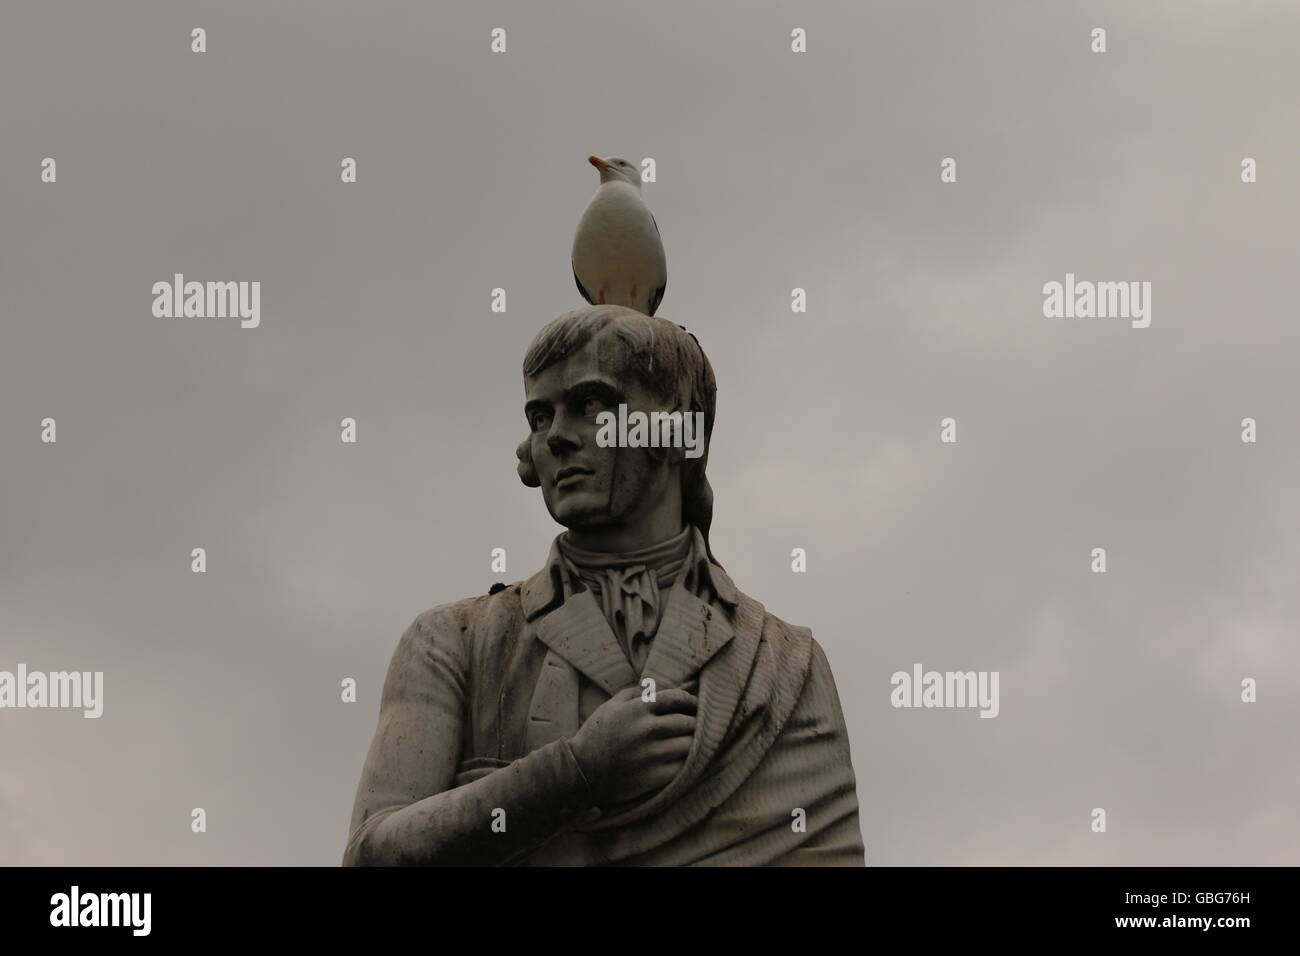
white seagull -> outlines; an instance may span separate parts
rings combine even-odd
[[[587,159],[600,172],[600,185],[585,210],[576,230],[572,252],[572,268],[579,291],[589,303],[622,305],[653,316],[662,300],[666,286],[666,261],[657,223],[640,196],[641,180],[638,168],[624,159],[591,156]]]

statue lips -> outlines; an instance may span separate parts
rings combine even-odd
[[[574,479],[578,479],[595,474],[591,469],[581,466],[566,466],[557,472],[554,483],[557,488],[564,488],[566,482],[570,482]]]

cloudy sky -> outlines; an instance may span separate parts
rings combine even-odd
[[[389,655],[418,612],[489,589],[491,549],[506,548],[511,582],[533,573],[558,529],[515,474],[513,449],[524,433],[519,362],[536,329],[581,303],[569,269],[572,230],[598,181],[587,154],[656,159],[658,181],[643,188],[665,239],[670,279],[660,314],[695,330],[718,373],[720,406],[709,471],[717,499],[712,545],[740,587],[784,619],[811,627],[830,658],[849,727],[869,864],[1297,864],[1300,851],[1300,649],[1300,337],[1291,261],[1300,244],[1298,6],[1277,2],[516,3],[130,2],[103,4],[16,0],[0,28],[0,281],[5,289],[0,344],[0,670],[103,670],[106,713],[0,710],[0,864],[338,864]],[[1001,714],[891,708],[891,673],[924,668],[1000,672]],[[1151,327],[1116,319],[1044,319],[1042,286],[1071,272],[1081,279],[1152,282]],[[262,321],[155,318],[150,287],[179,272],[198,280],[260,280]],[[341,158],[357,159],[358,183],[340,183]],[[340,442],[341,418],[357,419],[357,444]],[[507,30],[507,53],[489,52],[491,28]],[[957,443],[939,442],[942,418],[957,419]],[[190,52],[191,28],[207,29],[207,53]],[[791,313],[791,288],[807,289],[808,312]],[[190,572],[193,547],[207,549],[208,573]],[[340,702],[342,678],[358,681],[358,703]],[[1258,183],[1241,183],[1242,158],[1257,159]],[[489,311],[492,288],[507,289],[508,312]],[[807,549],[808,573],[791,573],[792,548]],[[206,809],[208,833],[191,833],[191,808]],[[942,158],[957,160],[957,183],[939,182]],[[1240,441],[1242,418],[1257,419],[1258,443]],[[790,52],[792,28],[807,30],[807,54]],[[1090,52],[1092,28],[1107,29],[1107,53]],[[1092,548],[1106,548],[1108,572],[1090,572]],[[57,420],[57,444],[39,441],[43,418]],[[56,158],[57,183],[40,182],[42,158]],[[1240,701],[1245,677],[1258,681],[1258,702]],[[1107,833],[1090,830],[1094,807],[1107,810]]]

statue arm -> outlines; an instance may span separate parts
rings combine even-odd
[[[440,626],[435,616],[427,625],[418,618],[402,637],[392,659],[383,690],[378,725],[361,775],[343,865],[490,865],[508,863],[528,853],[587,815],[593,805],[590,789],[566,739],[557,740],[458,788],[450,789],[459,763],[469,657],[461,629],[452,622]]]

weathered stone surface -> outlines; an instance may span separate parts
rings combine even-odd
[[[786,624],[737,588],[710,550],[712,495],[705,473],[717,394],[712,369],[694,336],[670,322],[616,306],[595,306],[564,315],[541,330],[524,359],[524,380],[530,433],[517,450],[521,481],[541,490],[548,511],[567,531],[554,541],[543,570],[522,582],[420,614],[400,640],[386,679],[379,721],[357,793],[344,864],[717,864],[862,865],[864,857],[847,735],[829,664],[808,629]],[[699,413],[706,442],[689,457],[685,445],[603,447],[598,419],[622,405],[632,411]]]

